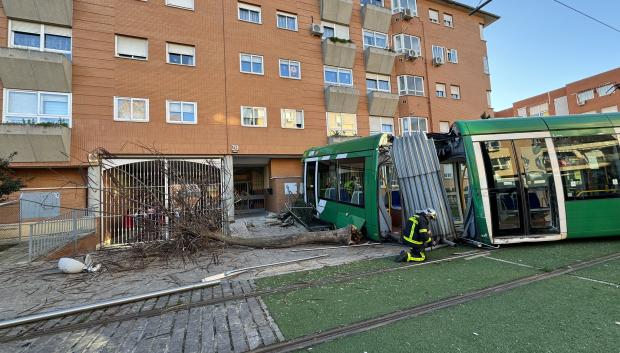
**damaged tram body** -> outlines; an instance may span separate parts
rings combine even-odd
[[[405,179],[394,171],[407,171],[403,164],[430,168],[418,172],[416,189],[432,189],[432,195],[418,202],[439,202],[439,216],[455,227],[458,237],[491,245],[620,235],[620,113],[574,116],[514,118],[456,122],[449,134],[429,134],[435,156],[408,150],[399,156],[393,147],[414,136],[394,137],[382,134],[308,150],[304,155],[305,200],[316,207],[319,218],[334,223],[337,227],[353,224],[364,232],[368,238],[379,241],[400,232],[403,221],[413,212],[409,198],[416,197]],[[437,169],[440,188],[435,187],[433,178],[427,178]],[[444,235],[451,232],[448,228],[442,227]],[[441,202],[447,204],[442,213]]]

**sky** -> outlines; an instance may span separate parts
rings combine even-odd
[[[485,29],[492,85],[492,103],[496,111],[511,107],[513,102],[558,88],[570,83],[620,66],[620,33],[583,16],[551,0],[494,0],[483,9],[498,15],[502,18]],[[620,0],[560,0],[565,3],[602,21],[620,29]],[[476,6],[480,0],[459,0],[471,6]]]

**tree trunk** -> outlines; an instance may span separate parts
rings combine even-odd
[[[204,232],[204,236],[216,240],[232,245],[236,245],[260,248],[285,248],[299,245],[315,243],[341,244],[348,245],[351,241],[352,228],[350,226],[334,230],[314,232],[296,233],[287,235],[269,236],[263,236],[252,238],[247,238],[226,236],[213,232]]]

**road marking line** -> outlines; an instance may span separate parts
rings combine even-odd
[[[620,288],[620,285],[610,282],[603,281],[585,277],[575,275],[571,275],[571,276],[576,278],[593,282],[601,284],[603,284],[611,286],[618,288]]]
[[[484,256],[484,258],[493,260],[506,263],[515,265],[528,268],[537,269],[536,267],[524,264],[514,262],[497,258],[492,257],[488,256]]]

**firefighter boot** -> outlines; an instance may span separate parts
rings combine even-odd
[[[404,251],[401,251],[399,255],[395,257],[395,262],[405,262],[410,255],[407,251],[403,250]]]

